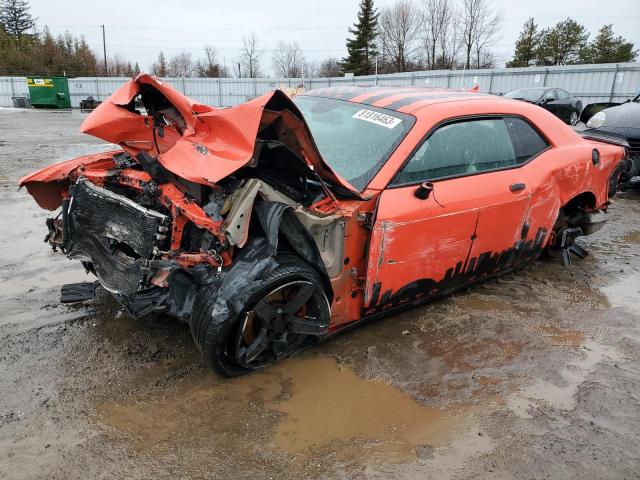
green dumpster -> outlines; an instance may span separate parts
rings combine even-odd
[[[31,76],[27,78],[28,88],[31,100],[31,104],[36,108],[71,108],[71,104],[67,77],[41,77]]]

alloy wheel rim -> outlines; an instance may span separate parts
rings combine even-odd
[[[260,298],[252,308],[246,312],[238,330],[235,343],[235,358],[238,364],[246,368],[256,368],[267,364],[272,361],[284,358],[299,350],[310,335],[321,327],[318,317],[320,310],[317,295],[317,287],[310,281],[301,280],[287,283],[276,288]]]

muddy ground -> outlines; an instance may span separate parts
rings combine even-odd
[[[104,148],[99,142],[76,133],[83,113],[0,110],[0,441],[0,479],[87,478],[396,478],[633,479],[640,477],[640,192],[631,190],[619,195],[610,209],[610,220],[603,230],[581,242],[592,254],[567,270],[554,260],[539,261],[527,269],[432,304],[358,329],[277,366],[237,380],[222,379],[204,368],[186,326],[162,315],[132,321],[106,294],[83,306],[58,305],[59,285],[85,278],[81,266],[51,252],[43,243],[45,213],[25,193],[16,189],[17,178],[37,167]]]

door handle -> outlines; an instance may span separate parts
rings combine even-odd
[[[524,190],[526,187],[525,183],[515,183],[510,185],[510,192],[516,192]]]

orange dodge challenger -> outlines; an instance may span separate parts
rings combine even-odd
[[[586,254],[573,240],[601,227],[627,152],[623,147],[581,137],[552,114],[535,105],[469,91],[413,88],[354,87],[313,90],[292,100],[278,90],[232,108],[218,109],[194,102],[153,76],[143,74],[127,82],[85,119],[80,130],[118,145],[120,149],[61,162],[28,175],[20,180],[41,207],[56,211],[48,220],[48,242],[70,258],[78,259],[98,281],[62,286],[63,303],[91,299],[98,284],[111,293],[133,317],[161,310],[190,323],[192,335],[206,362],[228,377],[239,375],[292,354],[351,325],[448,294],[454,290],[513,269],[538,256],[545,249],[556,249],[569,264],[572,254]]]

